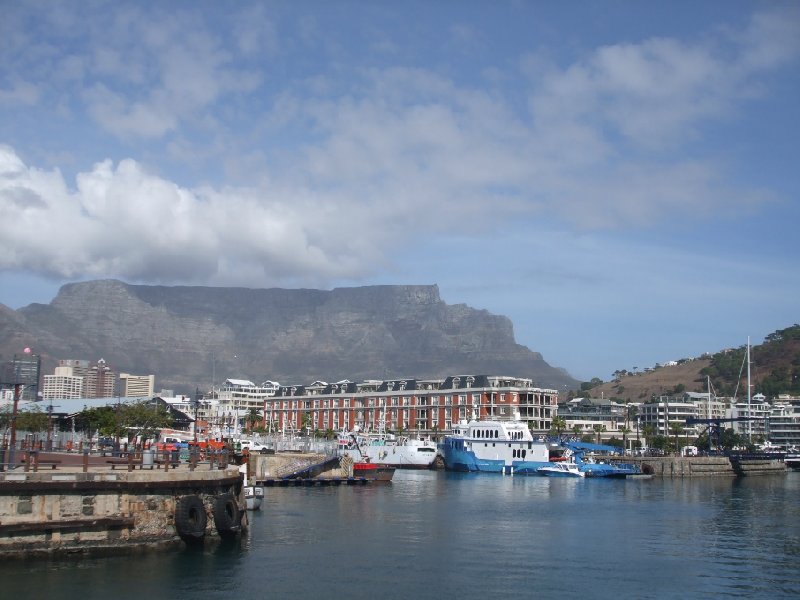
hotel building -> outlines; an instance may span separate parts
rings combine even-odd
[[[460,421],[472,419],[510,419],[518,416],[534,431],[544,433],[550,429],[557,405],[558,390],[536,388],[531,379],[499,376],[465,375],[436,379],[412,379],[368,380],[358,384],[346,380],[333,383],[319,381],[307,386],[279,385],[274,393],[263,399],[265,424],[270,432],[298,432],[350,430],[357,426],[362,430],[376,430],[384,427],[390,430],[426,434],[447,432]]]

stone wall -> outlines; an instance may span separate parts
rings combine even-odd
[[[732,477],[746,475],[762,475],[785,474],[786,470],[783,461],[775,460],[751,460],[737,461],[726,456],[718,456],[716,457],[650,457],[633,459],[626,457],[625,462],[639,463],[644,473],[651,473],[656,477],[697,477],[720,476]]]
[[[232,492],[243,508],[241,478],[236,467],[224,470],[196,472],[160,472],[48,474],[44,473],[6,474],[0,482],[0,557],[21,557],[62,553],[115,553],[142,547],[178,545],[182,543],[176,532],[175,516],[178,499],[187,496],[197,496],[202,500],[207,515],[206,538],[215,537],[213,509],[215,497]]]

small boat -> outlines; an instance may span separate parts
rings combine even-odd
[[[536,470],[538,474],[553,477],[576,477],[580,478],[585,477],[585,473],[581,471],[577,464],[570,462],[557,462],[550,465],[540,467]]]
[[[264,489],[262,486],[250,485],[244,487],[245,505],[247,510],[259,510],[261,506],[264,496]]]

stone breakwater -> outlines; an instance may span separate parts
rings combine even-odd
[[[91,468],[86,472],[70,467],[36,472],[22,472],[18,469],[0,473],[0,557],[24,557],[60,554],[111,554],[149,548],[177,546],[185,542],[196,543],[237,532],[247,526],[242,491],[242,478],[237,467],[211,468],[202,465],[192,471],[183,465],[168,471],[157,470],[111,471],[109,467]]]
[[[733,456],[709,456],[707,457],[653,457],[637,458],[625,457],[624,462],[638,464],[644,473],[651,474],[655,477],[685,478],[696,477],[723,476],[730,477],[783,474],[787,472],[783,460],[756,456],[741,458]]]

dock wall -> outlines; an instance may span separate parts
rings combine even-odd
[[[651,474],[656,477],[684,478],[689,477],[714,477],[723,476],[728,477],[785,474],[787,470],[782,460],[750,458],[740,460],[734,457],[719,456],[717,457],[654,457],[634,458],[626,457],[624,462],[638,464],[643,472]]]
[[[171,471],[96,472],[4,473],[0,478],[0,557],[20,558],[58,554],[112,554],[139,549],[183,544],[176,529],[176,508],[180,499],[190,496],[199,498],[206,512],[206,537],[215,537],[213,512],[215,499],[225,494],[233,494],[243,507],[241,478],[237,469],[233,467],[223,470],[191,471],[178,469]]]

